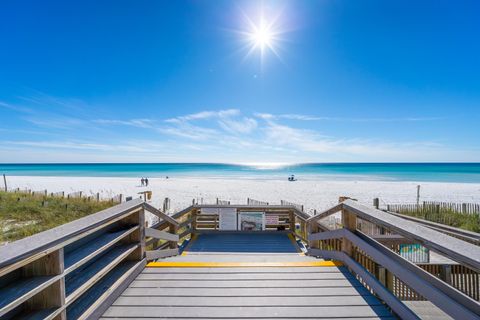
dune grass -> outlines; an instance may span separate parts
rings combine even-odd
[[[417,210],[397,210],[402,214],[434,222],[443,224],[462,229],[475,232],[480,232],[480,215],[477,213],[466,213],[458,212],[454,210],[450,209],[444,209],[436,210],[425,208]]]
[[[17,240],[77,219],[102,210],[115,205],[112,201],[89,201],[84,198],[64,198],[48,196],[33,196],[28,193],[14,193],[0,192],[0,244]]]

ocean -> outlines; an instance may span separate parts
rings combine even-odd
[[[410,181],[457,182],[480,183],[480,163],[319,163],[297,164],[226,164],[204,163],[79,163],[77,164],[0,164],[0,173],[9,176],[51,176],[116,177],[195,177],[261,179],[284,179],[293,174],[297,179],[308,180],[314,179],[333,180],[357,180]]]

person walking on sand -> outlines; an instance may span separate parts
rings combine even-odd
[[[145,185],[148,186],[149,180],[148,182],[148,178],[145,178]]]
[[[141,181],[141,186],[144,186],[145,182],[145,180],[142,176]]]

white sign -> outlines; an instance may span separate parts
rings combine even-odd
[[[219,213],[219,209],[218,208],[214,208],[204,207],[205,208],[201,208],[200,213],[200,214],[217,215]]]
[[[238,225],[238,230],[245,231],[260,231],[265,230],[265,213],[263,212],[242,212],[239,214]]]
[[[219,211],[219,230],[226,231],[238,230],[237,229],[237,212],[236,208],[220,208]]]

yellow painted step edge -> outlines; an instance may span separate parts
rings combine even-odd
[[[159,262],[152,262],[148,263],[146,267],[155,267],[159,268],[164,267],[174,267],[209,268],[234,267],[335,267],[342,266],[342,263],[337,261],[314,261],[292,262],[187,262],[161,261]]]

